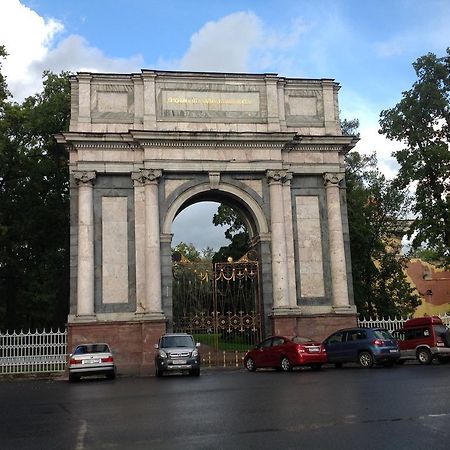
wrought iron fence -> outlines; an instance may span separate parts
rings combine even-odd
[[[358,319],[358,326],[365,327],[379,327],[384,328],[390,331],[394,331],[401,328],[403,324],[406,320],[410,319],[412,317],[396,318],[398,317],[392,318],[366,318]],[[446,326],[450,327],[450,315],[447,314],[439,316]]]
[[[47,331],[40,332],[38,331],[25,333],[21,331],[20,333],[0,333],[0,374],[22,374],[41,373],[60,372],[64,371],[67,359],[67,330]]]

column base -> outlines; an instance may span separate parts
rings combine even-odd
[[[97,320],[97,316],[94,314],[87,314],[83,315],[75,315],[69,316],[69,322],[78,323],[85,323],[96,322]]]
[[[162,311],[160,312],[137,312],[135,313],[135,317],[140,320],[159,321],[164,321],[167,319]]]
[[[339,314],[355,314],[357,313],[356,306],[354,305],[346,305],[344,306],[333,306],[332,309],[334,313]]]
[[[295,307],[276,307],[272,308],[272,316],[297,316],[302,314],[302,308],[299,306]]]

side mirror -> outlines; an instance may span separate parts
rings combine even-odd
[[[155,344],[154,347],[155,349],[159,349],[159,344]]]
[[[200,347],[201,343],[199,342],[197,342],[196,345],[196,347]]]

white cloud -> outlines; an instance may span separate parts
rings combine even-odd
[[[113,58],[106,57],[99,49],[92,47],[82,37],[73,35],[66,38],[54,47],[55,37],[65,31],[62,23],[53,19],[45,19],[29,8],[21,4],[19,0],[0,0],[0,44],[6,47],[8,56],[3,63],[2,70],[7,79],[8,87],[16,101],[21,101],[27,96],[40,91],[42,87],[41,77],[44,70],[50,70],[57,73],[63,70],[74,72],[84,70],[104,72],[126,72],[138,70],[143,66],[143,60],[141,56],[134,56],[127,59]]]
[[[391,141],[384,136],[378,133],[379,126],[376,124],[369,124],[371,125],[362,126],[360,130],[361,138],[355,148],[359,153],[368,155],[376,152],[379,170],[384,174],[387,179],[391,179],[395,177],[398,171],[399,166],[396,160],[392,155],[393,152],[402,148],[402,144],[396,141]]]
[[[238,12],[222,18],[217,21],[210,21],[191,37],[191,43],[189,49],[179,62],[180,69],[187,70],[223,71],[240,72],[246,71],[250,54],[253,49],[260,46],[263,36],[263,25],[261,21],[253,12]]]
[[[12,92],[16,92],[16,86],[19,84],[32,86],[36,84],[35,75],[28,70],[29,65],[31,61],[39,61],[44,59],[48,49],[57,33],[63,30],[63,25],[57,21],[52,19],[46,20],[32,10],[21,4],[19,0],[2,0],[0,3],[0,44],[4,45],[8,54],[7,58],[3,64],[3,72],[6,77],[9,88]]]
[[[209,21],[198,31],[191,36],[189,48],[180,59],[169,61],[162,59],[158,60],[158,66],[174,70],[236,72],[263,71],[275,66],[280,69],[293,66],[293,58],[288,51],[297,44],[302,34],[307,30],[307,26],[299,19],[294,19],[286,31],[281,32],[270,28],[256,15],[252,12],[240,11],[221,18],[216,21]]]

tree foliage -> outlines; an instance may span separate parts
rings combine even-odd
[[[5,79],[0,76],[0,100],[1,104],[0,125],[0,329],[36,328],[64,326],[68,310],[69,206],[67,153],[64,148],[58,146],[53,135],[68,129],[70,110],[70,92],[67,72],[57,75],[47,72],[43,76],[43,91],[26,99],[21,105],[8,101]],[[3,48],[0,56],[6,56]]]
[[[376,155],[363,156],[356,152],[351,152],[346,157],[347,169],[346,178],[349,225],[353,280],[355,303],[360,314],[366,316],[391,316],[409,314],[418,306],[419,301],[408,282],[404,270],[408,260],[400,254],[400,239],[404,231],[404,224],[402,220],[407,214],[407,192],[399,189],[386,179],[377,169]]]
[[[222,246],[215,255],[213,259],[214,262],[226,262],[230,257],[235,261],[241,258],[249,249],[249,235],[244,222],[240,214],[233,208],[225,204],[220,204],[216,213],[213,217],[213,224],[217,226],[220,225],[229,227],[225,231],[225,237],[231,241],[228,246]]]
[[[412,247],[417,248],[423,244],[437,252],[443,265],[450,267],[450,153],[449,149],[450,135],[450,49],[447,49],[446,56],[439,58],[434,54],[430,53],[417,59],[413,66],[418,77],[411,89],[403,93],[403,97],[395,107],[381,112],[380,119],[381,133],[391,139],[401,141],[405,148],[393,153],[401,167],[395,184],[401,188],[415,185],[415,198],[413,204],[415,216],[409,235],[413,236]]]

